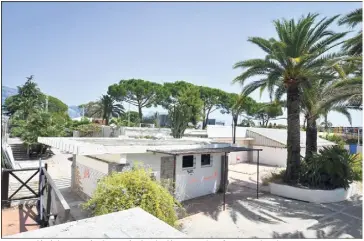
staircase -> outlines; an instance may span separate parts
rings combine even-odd
[[[29,156],[28,156],[26,147],[22,144],[24,143],[14,143],[10,144],[9,142],[9,144],[12,150],[14,159],[16,161],[23,161],[30,160]]]

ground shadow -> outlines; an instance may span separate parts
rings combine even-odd
[[[300,201],[283,198],[266,193],[259,193],[259,199],[256,198],[256,190],[245,187],[235,182],[230,184],[226,196],[226,210],[232,219],[233,223],[237,224],[238,215],[256,224],[264,223],[269,224],[290,224],[284,221],[291,218],[297,220],[308,220],[306,222],[323,219],[316,225],[309,227],[309,232],[316,231],[316,235],[323,238],[328,237],[337,238],[344,234],[348,234],[356,238],[362,237],[362,221],[356,220],[343,214],[337,215],[327,219],[338,209],[334,207],[332,211],[318,204],[309,203]],[[223,212],[223,194],[220,193],[182,202],[189,216],[201,212],[207,216],[217,221],[220,213]],[[347,200],[337,205],[346,205],[350,207],[357,205],[361,205],[360,197],[352,197],[352,200]],[[288,238],[288,236],[297,237],[305,234],[297,232],[295,233],[286,233],[280,234],[276,233],[272,233],[272,238]],[[333,230],[332,233],[324,232],[328,229]]]
[[[31,226],[39,226],[38,221],[38,215],[32,210],[32,206],[24,205],[19,205],[18,209],[19,211],[19,232],[25,232],[29,230],[28,227]],[[27,222],[27,219],[29,218],[32,220],[31,223]]]

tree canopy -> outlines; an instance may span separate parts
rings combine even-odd
[[[208,119],[210,114],[214,112],[216,110],[222,108],[223,104],[223,100],[225,92],[221,90],[204,86],[199,86],[200,93],[200,97],[203,103],[202,114],[202,118],[203,124],[202,128],[204,129],[206,128]]]
[[[112,97],[119,101],[123,101],[131,104],[137,107],[139,115],[139,119],[142,120],[142,108],[148,108],[152,106],[156,106],[158,103],[162,85],[153,82],[147,81],[140,79],[130,79],[128,80],[122,80],[117,84],[110,85],[108,89],[108,94]]]

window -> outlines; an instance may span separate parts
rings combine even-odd
[[[211,156],[210,154],[202,154],[201,157],[201,164],[202,168],[204,166],[210,166],[212,165]]]
[[[182,168],[193,168],[194,166],[194,157],[193,155],[189,155],[187,156],[183,156],[182,163]]]

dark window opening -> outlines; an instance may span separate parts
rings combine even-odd
[[[201,157],[201,166],[210,166],[211,164],[211,158],[210,154],[202,154]]]
[[[194,157],[193,155],[189,155],[187,156],[183,156],[182,164],[182,168],[189,168],[194,167]]]

